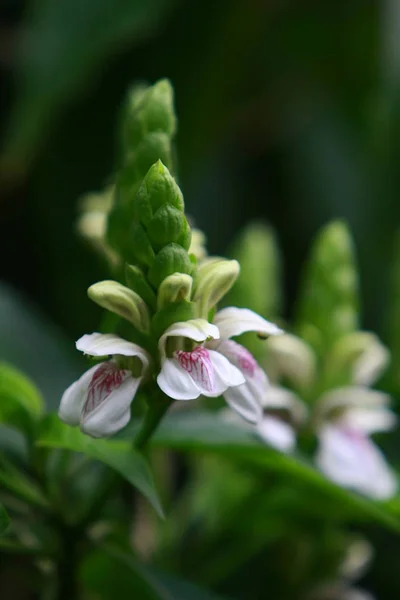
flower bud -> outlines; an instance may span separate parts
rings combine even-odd
[[[193,280],[191,276],[183,273],[174,273],[166,278],[161,284],[158,290],[157,304],[159,310],[171,303],[181,302],[184,300],[190,300],[192,288]]]
[[[134,147],[150,132],[160,131],[166,133],[170,138],[174,135],[176,128],[176,120],[173,105],[173,90],[169,80],[163,79],[146,89],[144,86],[134,88],[131,92],[125,110],[124,135],[126,145],[129,147]]]
[[[339,339],[334,346],[327,362],[327,374],[329,377],[329,385],[339,386],[351,384],[369,386],[376,380],[387,366],[389,361],[389,352],[374,333],[360,331],[349,334]]]
[[[132,323],[139,331],[147,333],[150,328],[150,318],[148,309],[145,303],[138,294],[126,287],[114,281],[101,281],[89,287],[87,296],[100,306],[124,318]]]
[[[184,207],[184,203],[182,193],[166,166],[159,160],[150,167],[135,197],[135,217],[141,221],[147,227],[155,212],[165,204],[171,205],[183,213]]]
[[[137,87],[131,92],[123,113],[120,155],[118,161],[121,166],[116,183],[116,193],[114,197],[114,203],[108,218],[107,227],[107,241],[114,250],[125,260],[136,263],[135,252],[131,250],[132,242],[131,230],[135,214],[134,206],[137,192],[150,167],[160,159],[169,169],[173,169],[172,139],[175,133],[176,123],[173,106],[173,96],[172,89],[168,81],[163,80],[150,87],[143,86]],[[185,247],[190,243],[185,236],[185,244],[180,238],[175,241]],[[149,255],[146,260],[140,259],[139,265],[150,265]]]
[[[153,247],[162,247],[172,242],[177,242],[181,236],[183,232],[185,217],[183,212],[168,204],[164,204],[156,211],[147,228],[149,238],[152,243]]]
[[[285,334],[280,336],[271,336],[267,342],[267,362],[268,366],[267,371],[272,380],[279,381],[281,377],[285,377],[289,379],[292,384],[301,388],[311,386],[315,380],[316,368],[316,357],[311,347],[301,339],[296,336],[289,334]]]
[[[150,282],[155,288],[159,287],[165,278],[175,273],[184,273],[191,275],[193,271],[193,265],[186,251],[180,246],[174,243],[171,243],[166,246],[157,254],[151,267],[148,273],[148,278]]]
[[[236,260],[212,259],[204,262],[199,268],[197,274],[197,281],[193,299],[197,306],[199,317],[208,318],[208,313],[230,289],[238,277],[240,270],[240,265]]]
[[[143,179],[151,166],[159,160],[161,160],[163,164],[167,165],[169,169],[172,169],[173,161],[171,139],[165,133],[159,132],[154,132],[148,134],[142,142],[135,147],[134,151],[130,156],[129,161],[132,165],[132,173],[135,177],[134,181],[139,182]]]

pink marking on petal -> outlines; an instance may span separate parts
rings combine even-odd
[[[115,390],[131,375],[130,371],[119,369],[117,365],[112,361],[108,361],[101,364],[94,374],[88,388],[87,399],[83,409],[83,416],[85,416],[94,410],[106,400],[111,393]]]
[[[223,343],[223,354],[248,377],[254,377],[257,373],[259,366],[252,354],[243,346],[231,340],[230,340]]]
[[[201,346],[191,352],[177,351],[176,354],[180,364],[187,373],[192,377],[194,381],[200,383],[203,388],[210,392],[214,391],[215,385],[215,381],[214,370],[208,350]]]

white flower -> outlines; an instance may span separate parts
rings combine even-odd
[[[253,357],[244,347],[229,339],[248,331],[256,331],[263,335],[276,335],[282,332],[279,328],[248,309],[226,308],[217,313],[213,325],[202,319],[197,319],[172,325],[164,332],[159,342],[162,367],[157,380],[161,389],[170,397],[179,400],[195,399],[201,395],[212,397],[223,395],[228,404],[244,418],[249,421],[255,423],[261,419],[261,399],[268,384],[266,376]]]
[[[113,334],[106,334],[94,333],[81,337],[76,343],[77,349],[90,356],[97,357],[111,356],[111,359],[94,366],[87,371],[64,392],[59,409],[59,417],[66,423],[73,426],[79,425],[83,432],[94,437],[106,437],[114,434],[125,426],[130,418],[130,406],[138,388],[150,365],[150,357],[147,352],[140,347]]]
[[[317,414],[321,420],[317,432],[319,443],[316,461],[321,470],[331,479],[341,485],[358,491],[376,499],[384,499],[392,497],[395,493],[398,485],[395,475],[389,467],[382,452],[369,436],[375,432],[390,430],[395,425],[396,417],[388,408],[390,398],[385,394],[359,386],[351,386],[325,393],[318,403]]]
[[[265,412],[261,421],[257,426],[258,435],[268,444],[277,449],[283,452],[293,452],[296,442],[296,427],[305,421],[307,414],[307,410],[305,404],[292,392],[286,389],[280,387],[270,386],[265,392],[262,402],[262,406]],[[274,410],[278,410],[286,413],[287,419],[274,414]]]

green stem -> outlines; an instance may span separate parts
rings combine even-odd
[[[142,427],[134,440],[134,449],[142,451],[145,447],[150,438],[155,431],[171,404],[171,400],[163,394],[153,399],[145,415]]]

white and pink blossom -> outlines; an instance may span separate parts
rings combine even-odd
[[[73,426],[79,426],[83,432],[95,437],[105,437],[113,435],[127,424],[130,418],[130,407],[140,384],[150,366],[150,357],[144,349],[113,334],[106,334],[95,333],[81,337],[76,343],[77,349],[92,357],[99,357],[110,356],[111,358],[92,367],[86,372],[64,392],[59,409],[59,417],[66,423]],[[130,368],[134,368],[135,376]],[[120,365],[125,360],[125,366]]]
[[[212,397],[223,395],[228,404],[245,419],[253,423],[258,423],[262,415],[261,400],[268,382],[266,375],[248,350],[239,344],[229,339],[248,331],[255,331],[263,335],[276,335],[282,332],[279,328],[248,309],[227,308],[218,312],[212,325],[204,319],[196,319],[175,324],[168,328],[161,337],[159,343],[162,367],[157,379],[159,387],[172,399],[183,400],[195,399],[201,395]],[[187,349],[187,340],[192,347]],[[170,342],[170,338],[175,338],[175,342]]]

